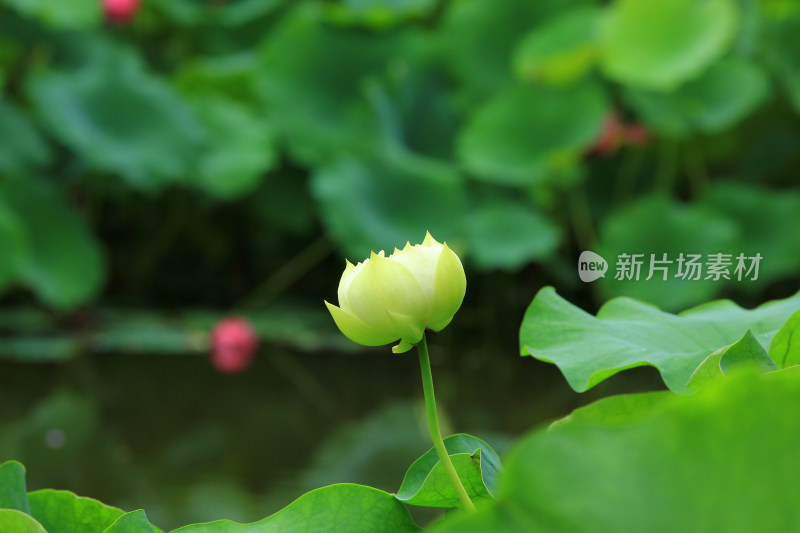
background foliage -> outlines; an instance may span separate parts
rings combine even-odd
[[[662,387],[654,371],[623,375],[577,398],[554,369],[517,356],[517,332],[526,307],[541,286],[552,284],[568,300],[591,312],[613,296],[632,296],[674,312],[722,296],[747,306],[795,294],[799,278],[800,8],[791,0],[407,0],[401,1],[145,0],[131,23],[111,24],[97,1],[0,0],[0,458],[26,462],[30,488],[67,488],[129,509],[145,507],[151,520],[165,527],[220,518],[257,521],[305,491],[334,482],[358,482],[397,491],[406,467],[427,449],[418,418],[416,362],[377,351],[359,351],[336,332],[320,301],[332,298],[343,261],[420,239],[428,229],[463,257],[470,282],[465,307],[433,346],[440,397],[456,427],[483,436],[501,453],[513,435],[611,392]],[[577,255],[592,248],[611,262],[618,253],[759,253],[764,257],[758,281],[614,281],[612,275],[586,286],[574,275]],[[209,328],[228,313],[246,315],[265,343],[254,366],[241,376],[221,376],[201,357],[209,351]],[[739,330],[703,346],[695,363],[742,336]],[[775,333],[787,317],[752,334]],[[571,384],[597,381],[566,372]],[[665,332],[642,332],[652,344]]]

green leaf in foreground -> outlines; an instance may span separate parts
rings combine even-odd
[[[552,423],[550,427],[554,428],[563,424],[576,423],[628,423],[633,420],[646,416],[659,406],[673,397],[673,393],[666,391],[656,391],[654,392],[616,395],[600,399],[588,405],[578,408],[569,415]]]
[[[11,509],[29,513],[25,475],[25,469],[23,465],[16,461],[8,461],[0,464],[0,509]]]
[[[150,524],[143,510],[137,510],[123,515],[102,533],[154,533],[154,529]]]
[[[800,310],[792,315],[775,335],[772,339],[769,348],[769,354],[781,369],[797,365],[800,365]]]
[[[247,524],[239,524],[225,520],[187,526],[177,529],[172,533],[301,533],[330,531],[335,532],[360,533],[395,533],[416,532],[420,530],[412,520],[406,507],[391,494],[366,486],[351,484],[337,484],[315,490],[302,496],[280,511],[258,522]]]
[[[728,376],[733,372],[749,367],[762,371],[777,370],[777,366],[764,348],[748,330],[742,338],[729,346],[717,350],[707,357],[692,374],[687,387],[698,390],[712,382]]]
[[[48,533],[37,521],[21,511],[12,509],[0,509],[0,532],[5,533]]]
[[[795,452],[800,430],[796,419],[800,404],[800,368],[768,374],[735,376],[691,397],[672,395],[648,415],[629,421],[578,420],[546,430],[540,429],[525,437],[508,456],[497,503],[472,515],[459,515],[433,529],[436,533],[492,533],[497,532],[598,533],[722,531],[729,533],[751,533],[755,531],[794,531],[800,520],[800,509],[796,504],[797,479],[800,474],[800,456]]]
[[[501,468],[500,459],[488,444],[477,438],[464,434],[457,434],[444,439],[445,446],[468,494],[471,499],[492,499],[496,491],[496,487]],[[421,506],[451,508],[460,507],[459,499],[436,453],[432,447],[428,452],[414,462],[407,472],[399,491],[396,495],[397,499],[409,504]]]
[[[108,506],[92,498],[80,497],[68,491],[45,489],[29,493],[29,500],[31,515],[42,524],[48,533],[101,533],[125,513],[121,509]]]
[[[691,374],[710,353],[736,342],[749,329],[762,345],[767,345],[774,334],[800,306],[800,293],[786,299],[773,301],[752,310],[746,310],[727,300],[714,301],[677,314],[666,313],[651,305],[624,297],[610,300],[593,316],[561,298],[551,286],[539,291],[526,313],[520,332],[521,353],[557,365],[573,389],[581,393],[624,369],[647,365],[655,367],[661,374],[667,386],[674,391],[685,391]]]

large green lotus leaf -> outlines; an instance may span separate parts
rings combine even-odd
[[[4,3],[10,6],[23,15],[34,17],[45,24],[59,29],[87,29],[98,25],[101,21],[101,2],[94,0],[73,0],[66,2],[59,0],[5,0]]]
[[[509,67],[515,46],[519,39],[534,26],[566,8],[566,4],[559,0],[544,0],[535,2],[527,0],[508,0],[501,2],[487,2],[483,0],[460,0],[448,4],[441,27],[437,35],[444,62],[458,80],[460,91],[469,106],[497,92],[513,81],[512,71]]]
[[[423,18],[431,14],[438,4],[438,0],[342,0],[342,1],[325,5],[327,18],[332,22],[348,26],[364,26],[379,29],[388,28],[409,20]]]
[[[510,198],[484,199],[471,208],[465,223],[466,234],[467,254],[470,260],[479,267],[486,269],[499,268],[511,270],[519,269],[532,260],[540,260],[548,258],[556,251],[563,237],[561,228],[535,207]]]
[[[414,524],[406,507],[391,494],[366,486],[350,484],[337,484],[315,490],[305,494],[280,511],[258,522],[247,524],[239,524],[225,520],[182,527],[172,533],[304,533],[330,531],[354,533],[399,533],[420,531],[419,527]]]
[[[95,295],[104,281],[105,267],[99,245],[90,233],[84,221],[68,206],[57,192],[38,179],[29,178],[0,181],[0,197],[22,223],[29,247],[28,253],[21,253],[18,265],[20,280],[32,288],[45,303],[58,309],[67,309],[83,303]]]
[[[606,74],[614,80],[635,87],[663,90],[670,90],[698,75],[729,48],[738,25],[738,11],[734,0],[616,0],[609,8],[601,36],[602,46],[601,64]]]
[[[27,514],[17,510],[9,509],[0,509],[0,532],[5,533],[49,533],[37,521]]]
[[[541,81],[549,84],[558,85],[570,84],[582,79],[587,75],[594,65],[598,56],[597,28],[602,11],[596,5],[571,10],[535,28],[525,35],[517,47],[513,59],[513,67],[517,77],[537,82]]]
[[[651,414],[626,421],[579,420],[547,430],[539,429],[522,439],[507,457],[498,504],[470,515],[462,514],[431,529],[437,533],[607,533],[726,531],[732,533],[750,533],[754,531],[793,531],[800,520],[795,494],[800,467],[800,457],[795,451],[800,432],[796,414],[800,408],[800,372],[793,369],[760,376],[749,374],[726,380],[701,393],[687,397],[676,396],[661,403]]]
[[[135,187],[150,189],[186,177],[200,151],[204,138],[203,129],[187,106],[172,89],[161,80],[145,71],[138,58],[129,51],[98,46],[92,59],[76,70],[66,71],[41,71],[32,76],[28,87],[43,122],[55,136],[94,168],[119,174]]]
[[[656,391],[654,392],[615,395],[601,399],[575,410],[567,416],[552,423],[549,428],[554,428],[564,424],[579,423],[583,424],[588,423],[627,423],[633,420],[646,417],[661,405],[669,401],[674,395],[669,391]]]
[[[800,266],[800,241],[797,237],[797,229],[800,225],[800,193],[794,190],[786,190],[776,191],[750,185],[730,183],[717,183],[708,190],[701,202],[728,217],[740,227],[740,240],[736,247],[736,252],[751,256],[760,253],[763,258],[759,266],[758,280],[744,284],[737,284],[737,288],[751,288],[756,291],[766,283],[796,275]]]
[[[44,165],[49,161],[51,155],[48,146],[43,140],[34,126],[21,111],[17,109],[10,103],[0,99],[0,137],[3,141],[0,145],[0,173],[21,172],[30,167],[36,167]]]
[[[748,330],[742,338],[729,346],[716,350],[703,361],[692,374],[687,385],[691,389],[700,390],[715,381],[730,376],[732,372],[738,372],[744,369],[753,369],[764,372],[777,370],[778,366],[750,331]]]
[[[793,314],[773,337],[769,347],[769,355],[781,369],[797,365],[800,365],[800,311]]]
[[[680,204],[661,196],[642,197],[635,202],[612,213],[601,224],[598,251],[610,264],[605,278],[597,282],[605,294],[612,296],[628,296],[650,302],[670,311],[678,310],[710,299],[729,281],[706,279],[707,273],[704,267],[698,280],[677,278],[680,254],[703,254],[701,263],[706,261],[706,254],[722,252],[734,254],[741,251],[736,248],[740,231],[738,225],[727,217],[706,206],[690,204]],[[620,254],[643,254],[638,280],[634,272],[633,279],[622,278]],[[665,280],[663,271],[654,269],[652,277],[648,280],[651,265],[655,267],[663,266],[667,268]],[[651,263],[651,255],[660,262],[666,252],[668,264]],[[731,273],[737,262],[732,259]]]
[[[324,24],[318,9],[305,5],[286,17],[270,35],[260,52],[260,62],[256,84],[258,93],[264,101],[276,126],[288,141],[291,154],[302,162],[315,165],[327,161],[344,150],[363,149],[380,143],[381,137],[377,118],[368,104],[364,94],[364,83],[367,78],[385,70],[389,60],[397,55],[401,56],[400,45],[401,38],[396,35],[377,35],[332,28]]]
[[[149,522],[143,509],[127,513],[118,518],[115,522],[106,528],[102,533],[154,533],[155,531]]]
[[[622,370],[645,365],[656,367],[670,390],[681,392],[686,391],[689,378],[702,361],[716,350],[738,341],[749,329],[763,346],[768,346],[772,337],[800,306],[800,293],[786,299],[769,302],[751,310],[745,310],[728,300],[718,300],[688,310],[676,315],[664,312],[653,306],[630,298],[615,298],[604,304],[595,317],[561,298],[551,286],[539,291],[526,313],[520,331],[521,353],[557,365],[573,389],[581,393]]]
[[[27,513],[29,512],[25,475],[25,469],[23,465],[16,461],[6,461],[0,465],[0,509],[12,509]]]
[[[415,157],[405,154],[397,154],[386,159],[369,161],[346,158],[321,169],[313,175],[311,183],[312,193],[320,204],[323,220],[333,236],[353,260],[360,260],[368,256],[370,251],[384,249],[389,253],[394,246],[402,248],[407,241],[420,242],[426,231],[430,231],[439,241],[451,240],[460,233],[459,223],[466,214],[466,201],[463,180],[450,166],[437,161]]]
[[[249,108],[232,100],[212,96],[198,98],[192,103],[198,118],[206,127],[209,133],[210,141],[208,149],[199,157],[193,174],[196,184],[211,195],[223,199],[232,199],[253,191],[258,185],[264,176],[277,162],[277,152],[269,122]]]
[[[61,490],[45,489],[29,493],[29,500],[31,515],[42,524],[48,533],[95,533],[102,532],[124,514],[122,510],[108,506],[94,499],[78,496],[71,492]]]
[[[490,446],[478,438],[463,433],[444,438],[444,444],[465,489],[472,500],[491,500],[496,493],[496,487],[502,468],[499,457]],[[453,488],[449,477],[433,447],[409,468],[396,495],[397,499],[412,505],[431,507],[456,508],[461,506],[458,496]]]
[[[576,164],[585,150],[593,143],[601,129],[609,104],[601,87],[593,83],[585,83],[573,87],[556,89],[544,86],[515,85],[500,93],[476,110],[463,130],[458,143],[458,157],[466,168],[482,180],[509,185],[527,185],[538,182]]]
[[[761,105],[770,94],[770,86],[767,77],[759,67],[740,58],[731,57],[719,61],[697,78],[682,85],[672,92],[660,92],[631,89],[626,94],[627,101],[645,123],[663,135],[674,137],[684,136],[693,132],[718,133],[734,126]]]

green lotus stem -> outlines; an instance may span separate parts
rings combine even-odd
[[[461,502],[464,508],[470,512],[476,509],[465,489],[456,471],[447,451],[441,435],[435,401],[432,374],[425,335],[417,345],[422,375],[423,386],[429,430],[436,451]]]

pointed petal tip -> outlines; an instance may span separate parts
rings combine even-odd
[[[385,252],[382,250],[377,253],[373,252],[371,252],[370,259],[369,257],[371,263],[374,262],[376,263],[382,261],[380,260],[385,259]]]
[[[395,354],[400,354],[405,353],[412,349],[413,345],[402,338],[401,341],[396,345],[392,347],[392,352]]]
[[[425,246],[430,246],[439,245],[438,241],[433,237],[429,231],[426,231],[426,235],[424,240],[422,244]]]

